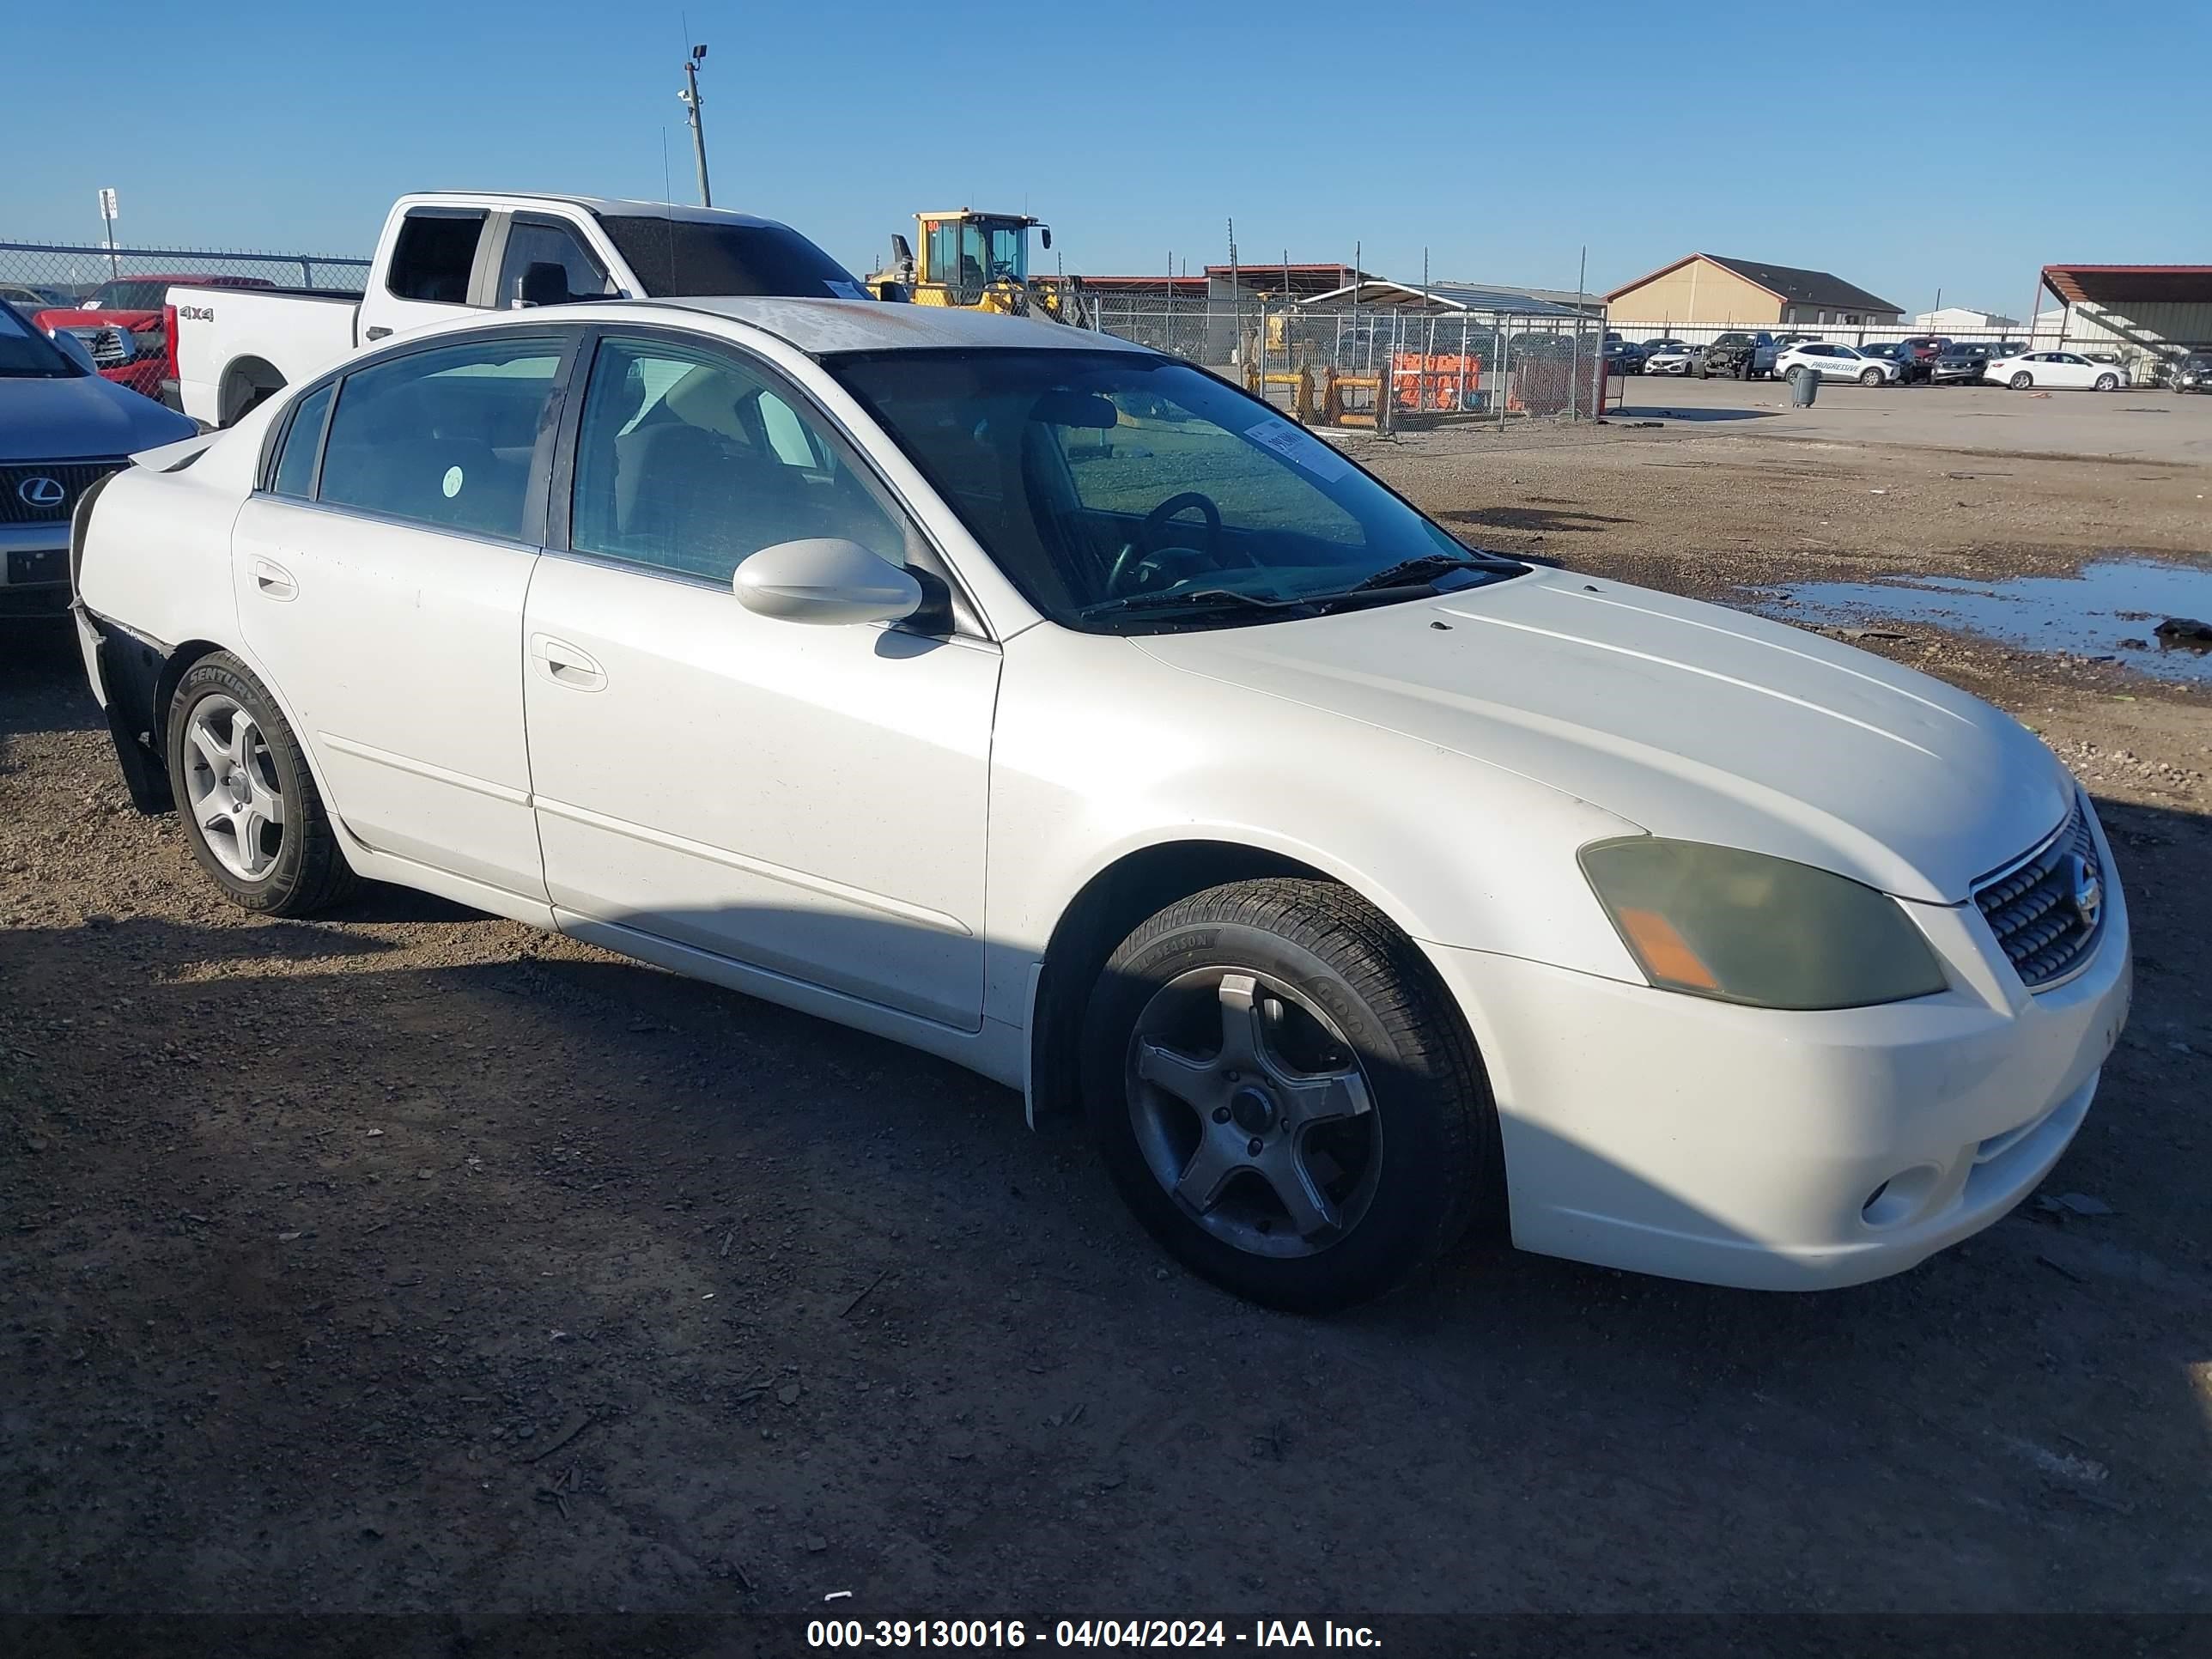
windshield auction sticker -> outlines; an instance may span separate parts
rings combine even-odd
[[[1290,422],[1277,419],[1263,421],[1247,429],[1245,436],[1327,483],[1340,480],[1352,471],[1351,465],[1328,445]]]

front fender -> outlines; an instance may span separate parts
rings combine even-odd
[[[1011,953],[1041,956],[1064,908],[1101,872],[1144,848],[1183,841],[1248,846],[1310,865],[1353,888],[1414,940],[1528,957],[1641,983],[1639,975],[1581,876],[1574,849],[1590,841],[1639,830],[1616,815],[1516,774],[1352,720],[1231,684],[1200,684],[1121,641],[1047,628],[1028,631],[1008,647],[994,744],[988,929]]]

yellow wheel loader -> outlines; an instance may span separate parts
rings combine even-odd
[[[920,256],[902,234],[893,234],[889,266],[867,276],[867,287],[880,298],[904,297],[918,304],[981,309],[1006,314],[1037,317],[1080,326],[1095,325],[1080,278],[1030,276],[1028,232],[1038,229],[1044,249],[1051,248],[1050,228],[1035,216],[963,210],[917,213]]]

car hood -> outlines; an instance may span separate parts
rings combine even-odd
[[[118,457],[193,435],[196,423],[139,393],[91,374],[60,379],[0,377],[0,463]]]
[[[1950,904],[1966,899],[1975,880],[2031,848],[2064,818],[2075,788],[2066,770],[2032,733],[1996,708],[1938,681],[1805,631],[1725,608],[1562,572],[1540,569],[1521,578],[1423,601],[1276,625],[1140,637],[1135,643],[1170,665],[1382,727],[1539,781],[1661,835],[1745,848],[1832,869],[1903,897]]]
[[[162,320],[162,313],[157,310],[72,307],[47,309],[37,314],[33,322],[40,328],[101,326],[119,327],[134,333],[159,326]]]

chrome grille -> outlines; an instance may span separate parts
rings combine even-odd
[[[2087,959],[2100,938],[2111,877],[2102,866],[2084,807],[2078,799],[2065,824],[2030,854],[1976,885],[1973,899],[2025,986],[2035,990],[2068,975]]]
[[[135,343],[125,330],[108,325],[68,326],[58,331],[70,335],[84,344],[93,359],[95,368],[101,369],[121,366],[131,361],[136,354]]]
[[[127,459],[0,465],[0,524],[67,523],[82,493],[101,477],[128,465]],[[52,500],[52,486],[59,486],[59,498]]]

